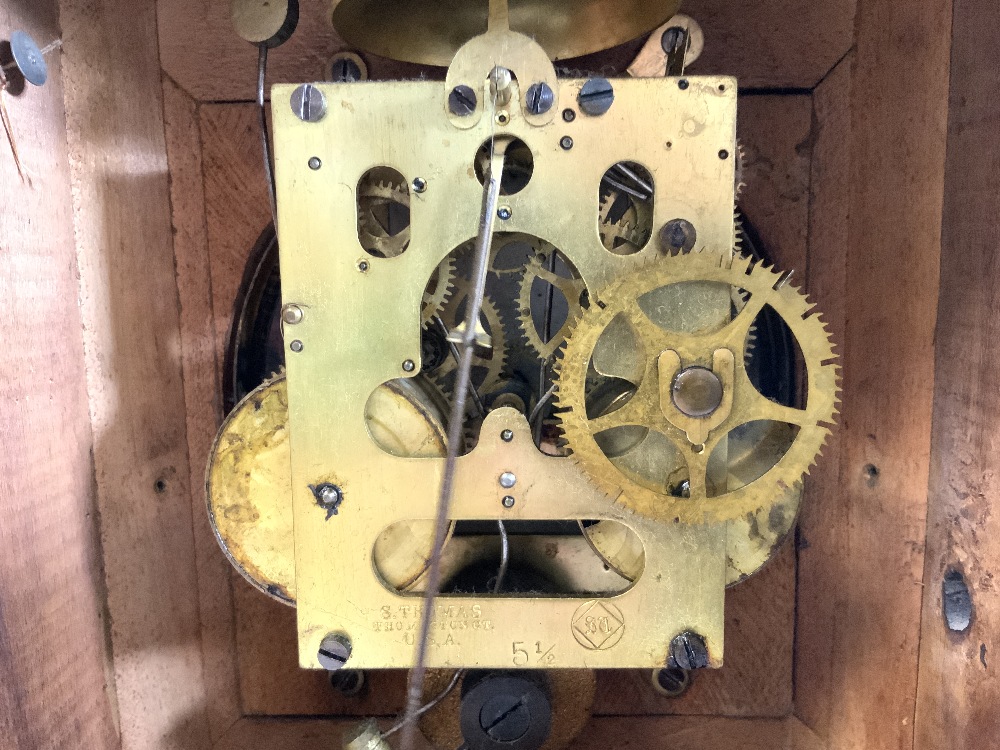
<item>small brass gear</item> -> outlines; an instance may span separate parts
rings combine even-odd
[[[560,347],[582,312],[581,300],[587,287],[581,278],[561,276],[545,267],[551,256],[546,252],[541,252],[528,263],[521,281],[518,303],[518,314],[521,331],[528,343],[541,359],[548,360]],[[536,279],[540,279],[558,290],[566,300],[568,310],[566,319],[557,331],[553,332],[546,342],[539,333],[532,316],[531,297],[533,286]]]
[[[424,292],[421,313],[421,325],[426,326],[431,324],[435,315],[441,311],[452,295],[455,276],[455,261],[449,254],[436,268],[429,280]]]
[[[373,177],[362,180],[358,190],[358,200],[359,212],[358,221],[359,239],[365,250],[381,257],[390,258],[400,255],[409,244],[410,232],[408,224],[397,231],[392,231],[390,216],[390,212],[398,207],[409,209],[410,198],[407,186],[384,178],[380,179]]]
[[[621,192],[616,189],[610,189],[601,200],[599,215],[599,235],[602,243],[608,251],[618,254],[632,254],[641,250],[649,241],[652,219],[652,205],[648,202],[635,200],[627,196],[623,198]],[[628,206],[617,219],[612,219],[613,208],[621,200],[627,200]]]
[[[624,506],[647,517],[693,523],[736,520],[782,501],[789,489],[798,485],[822,449],[837,411],[839,370],[827,329],[807,298],[774,269],[734,253],[704,250],[683,255],[671,255],[618,280],[601,293],[599,302],[585,312],[567,341],[557,375],[563,432],[575,459],[598,486]],[[803,353],[807,385],[805,406],[799,410],[766,399],[749,380],[744,357],[752,324],[764,307],[769,305],[784,320]],[[786,450],[761,474],[732,489],[723,470],[723,486],[712,486],[710,459],[716,446],[731,433],[759,420],[792,425],[795,431]],[[725,300],[734,286],[750,295],[734,318],[715,327],[672,330],[652,320],[643,308],[643,298],[683,282],[698,284],[701,289],[729,287],[720,299]],[[710,414],[683,413],[676,401],[677,376],[695,370],[712,373],[719,383],[718,397]],[[587,396],[595,381],[595,371],[617,386],[596,411]],[[615,337],[614,346],[603,346],[601,340],[609,328]],[[633,467],[622,461],[640,444]],[[688,312],[680,305],[676,312],[681,318]]]
[[[506,360],[507,342],[504,325],[495,302],[488,296],[484,296],[480,319],[484,332],[490,336],[492,347],[492,358],[476,356],[473,360],[473,384],[478,392],[487,393],[501,384],[504,376]],[[465,306],[471,297],[471,286],[467,280],[460,280],[454,284],[454,292],[437,315],[450,333],[464,322]],[[457,362],[454,356],[448,356],[431,375],[445,393],[451,393],[457,368]]]

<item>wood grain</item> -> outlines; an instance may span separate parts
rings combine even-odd
[[[851,155],[846,278],[847,297],[844,356],[844,400],[841,431],[842,459],[839,491],[844,494],[844,513],[836,520],[845,540],[841,558],[848,564],[835,590],[833,649],[834,677],[828,695],[831,705],[829,736],[833,748],[908,748],[912,745],[917,672],[915,658],[919,643],[934,366],[934,330],[937,306],[947,113],[951,0],[900,3],[893,0],[860,0],[851,94]]]
[[[598,690],[593,713],[602,716],[622,716],[673,715],[747,717],[784,717],[792,712],[792,666],[794,635],[795,556],[793,546],[788,543],[760,573],[726,593],[725,665],[721,669],[699,671],[693,674],[690,688],[679,698],[666,698],[651,687],[651,670],[601,670],[597,672]]]
[[[604,750],[608,748],[627,750],[746,750],[752,748],[766,750],[826,750],[826,746],[813,733],[794,717],[783,720],[749,720],[713,718],[669,717],[593,718],[573,744],[574,750]],[[357,721],[279,720],[245,719],[237,724],[215,750],[270,750],[275,747],[287,750],[328,750],[339,745],[341,734]],[[431,750],[431,746],[418,733],[417,750]]]
[[[164,114],[173,221],[176,280],[179,295],[180,331],[193,528],[197,569],[202,652],[212,740],[217,740],[242,715],[236,669],[232,587],[232,567],[221,552],[208,519],[205,492],[205,466],[221,417],[219,367],[215,343],[204,196],[201,141],[198,105],[171,80],[163,78]]]
[[[63,0],[61,4],[68,130],[89,401],[94,434],[94,458],[118,697],[121,708],[122,745],[126,748],[182,747],[189,750],[209,747],[190,498],[188,453],[179,346],[179,327],[161,89],[153,5],[115,0]]]
[[[706,31],[705,54],[691,69],[692,74],[733,74],[740,77],[741,86],[756,88],[812,88],[851,47],[855,0],[762,0],[749,8],[729,0],[688,0],[683,11],[697,19]],[[228,3],[211,0],[157,0],[162,68],[198,101],[253,101],[256,92],[256,49],[238,37],[232,29]],[[334,53],[344,48],[330,21],[331,0],[302,0],[299,29],[287,44],[271,52],[271,81],[307,81],[327,79],[327,66]],[[608,53],[560,62],[564,68],[622,74],[642,45],[641,40]],[[443,77],[442,70],[398,63],[365,54],[372,79],[414,78],[423,75]]]
[[[0,586],[0,747],[11,750],[65,747],[112,748],[118,746],[114,685],[106,639],[107,623],[100,560],[91,451],[93,444],[87,400],[72,211],[63,98],[63,74],[59,54],[48,56],[49,78],[46,88],[15,86],[18,96],[2,93],[23,163],[32,182],[21,182],[5,136],[0,128],[0,295],[0,432]],[[0,2],[0,30],[24,29],[43,44],[59,36],[58,7],[53,0],[32,3]]]
[[[994,4],[974,0],[955,4],[942,243],[942,259],[936,342],[936,372],[927,538],[915,743],[917,750],[993,747],[1000,736],[1000,685],[996,677],[1000,612],[995,578],[1000,550],[1000,520],[994,508],[1000,489],[1000,325],[997,320],[1000,265],[997,249],[1000,236],[1000,175],[995,135],[1000,105],[989,93],[1000,64],[1000,53],[994,41],[1000,31],[1000,9]],[[961,572],[970,591],[974,610],[972,625],[960,632],[951,632],[946,625],[942,605],[942,581],[949,569]]]
[[[824,736],[829,732],[833,662],[833,639],[840,593],[853,574],[851,562],[845,557],[844,524],[850,497],[840,491],[842,428],[836,428],[828,440],[822,456],[808,478],[799,529],[795,680],[796,713],[806,724]],[[809,261],[805,276],[807,291],[821,311],[839,353],[843,352],[847,303],[846,266],[849,243],[848,220],[850,195],[851,83],[852,58],[848,57],[813,92],[813,132],[809,227]]]

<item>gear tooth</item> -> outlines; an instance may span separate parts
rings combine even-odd
[[[589,431],[589,424],[578,402],[585,388],[584,368],[576,365],[591,357],[593,346],[604,327],[625,308],[619,301],[633,299],[658,285],[663,286],[663,279],[697,280],[699,267],[712,272],[712,278],[719,278],[720,268],[731,273],[732,285],[752,293],[773,289],[782,278],[786,279],[779,294],[772,297],[771,305],[792,329],[793,334],[803,344],[803,353],[811,376],[817,367],[837,367],[823,362],[835,358],[827,327],[821,316],[809,315],[813,308],[800,291],[787,285],[787,277],[782,277],[771,264],[757,263],[738,252],[714,252],[704,246],[687,255],[668,255],[660,260],[652,276],[648,268],[641,268],[626,276],[622,276],[594,296],[604,307],[593,305],[581,316],[568,340],[564,362],[575,363],[570,368],[557,364],[557,382],[560,384],[559,407],[563,416],[564,431],[575,461],[602,494],[610,496],[631,512],[659,517],[665,512],[675,513],[689,520],[707,512],[704,507],[694,504],[685,510],[672,507],[664,511],[664,495],[633,486],[626,477],[609,469],[607,458],[601,454]],[[768,474],[780,487],[798,487],[814,465],[830,434],[827,424],[835,424],[840,393],[836,375],[840,370],[832,369],[819,380],[822,409],[829,409],[813,425],[816,428],[803,433],[805,439],[797,439]],[[739,488],[726,494],[734,496],[727,513],[734,513],[756,502],[761,490]],[[748,331],[748,343],[753,347],[756,331]],[[741,273],[751,278],[745,281],[740,276]]]

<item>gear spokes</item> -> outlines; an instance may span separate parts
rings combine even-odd
[[[521,282],[518,303],[518,313],[521,330],[526,341],[542,360],[547,360],[562,346],[568,333],[572,329],[583,310],[582,301],[585,296],[586,286],[582,279],[572,275],[564,276],[546,267],[552,255],[544,251],[532,258],[525,269]],[[540,335],[532,304],[532,295],[536,279],[540,280],[561,294],[565,302],[565,317],[555,331],[543,331]]]
[[[737,255],[707,251],[668,257],[616,282],[600,296],[604,305],[587,310],[569,338],[559,370],[559,397],[566,440],[584,470],[609,494],[637,512],[656,518],[681,518],[695,523],[709,516],[730,521],[767,505],[801,480],[822,447],[836,412],[838,367],[826,329],[804,296],[772,269]],[[746,372],[746,357],[753,324],[766,305],[778,313],[798,342],[805,361],[808,394],[801,410],[774,402],[759,392]],[[752,481],[731,488],[725,468],[711,465],[719,460],[716,449],[735,429],[761,421],[792,425],[796,434],[784,454]],[[721,290],[715,325],[704,325],[714,312],[707,306],[696,325],[677,285],[696,281],[702,299],[713,284]],[[596,412],[588,398],[597,377],[622,383],[623,396]],[[729,320],[727,301],[733,288],[744,290],[742,308]],[[686,474],[683,493],[677,492],[679,474]],[[632,434],[635,439],[623,446],[621,436]],[[642,305],[652,294],[655,305]],[[674,462],[663,458],[676,451]]]

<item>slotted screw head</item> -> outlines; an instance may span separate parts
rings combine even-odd
[[[670,645],[670,655],[669,666],[687,670],[703,668],[708,667],[709,657],[707,647],[704,639],[696,633],[689,631],[685,631],[674,638]]]
[[[348,57],[338,57],[331,63],[331,77],[334,82],[355,82],[363,79],[363,74],[361,68],[355,60]]]
[[[541,82],[530,85],[526,93],[526,108],[531,114],[538,115],[548,112],[554,104],[554,93],[550,86],[544,82]]]
[[[512,743],[522,738],[529,730],[531,723],[531,714],[523,698],[512,694],[503,694],[494,697],[487,701],[480,711],[480,725],[486,735],[498,743]]]
[[[317,656],[320,665],[328,671],[336,671],[342,669],[350,657],[352,652],[351,642],[346,636],[339,634],[329,634],[322,640]]]
[[[610,80],[603,78],[593,78],[585,82],[578,95],[578,102],[580,110],[591,116],[601,116],[609,110],[614,100],[614,90]]]
[[[450,112],[457,116],[469,116],[474,112],[477,106],[477,97],[473,89],[466,85],[459,85],[452,89],[449,95],[448,103]]]
[[[320,121],[325,117],[327,110],[327,103],[324,94],[315,86],[311,84],[303,84],[294,90],[291,97],[291,107],[295,115],[304,122],[315,123]]]

